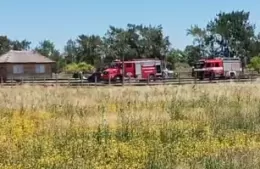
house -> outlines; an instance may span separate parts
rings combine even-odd
[[[52,76],[52,69],[55,64],[55,61],[53,61],[46,57],[34,51],[16,51],[12,50],[7,53],[0,56],[0,74],[1,80],[4,79],[13,79],[44,78],[51,78]]]

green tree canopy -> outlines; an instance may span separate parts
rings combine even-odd
[[[79,62],[81,63],[76,64],[78,63],[71,63],[65,66],[65,72],[70,73],[76,73],[81,71],[82,72],[90,72],[94,70],[94,67],[91,65],[84,62]]]
[[[8,38],[7,36],[0,36],[0,55],[1,55],[7,52],[11,49],[11,42]]]

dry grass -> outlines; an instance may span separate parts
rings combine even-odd
[[[24,87],[16,88],[0,88],[0,111],[0,168],[132,168],[147,168],[151,169],[166,168],[259,168],[260,160],[260,85],[254,84],[239,85],[235,84],[224,84],[226,85],[171,86],[145,87],[77,88],[79,89],[59,88]]]

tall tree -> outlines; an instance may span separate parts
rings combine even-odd
[[[252,39],[255,35],[254,34],[254,25],[253,25],[249,22],[249,18],[250,12],[246,12],[242,11],[233,11],[228,13],[222,12],[218,13],[215,19],[214,20],[209,22],[207,26],[207,30],[212,34],[210,35],[215,37],[215,41],[220,48],[220,51],[222,55],[228,56],[233,55],[240,56],[241,58],[246,57],[248,56],[250,48],[250,44]]]
[[[170,43],[168,37],[164,37],[162,30],[162,26],[148,26],[140,25],[128,24],[126,29],[121,28],[117,28],[113,26],[110,27],[105,36],[104,40],[105,44],[109,47],[109,55],[113,58],[121,58],[122,52],[118,51],[121,50],[123,45],[125,49],[124,51],[124,55],[126,59],[137,58],[157,58],[164,59],[169,49]]]
[[[201,50],[198,46],[194,46],[190,45],[188,47],[187,45],[184,51],[184,52],[186,56],[187,63],[191,66],[201,58]]]
[[[66,46],[64,47],[65,55],[65,59],[68,64],[71,63],[78,61],[75,59],[77,59],[78,51],[77,42],[70,39],[69,41],[68,39]]]
[[[78,46],[79,44],[78,50],[78,54],[77,61],[80,62],[86,62],[90,64],[94,65],[98,62],[100,62],[100,54],[98,51],[99,48],[102,44],[102,40],[100,36],[93,35],[89,36],[85,35],[80,35],[77,40]]]
[[[54,43],[48,40],[45,40],[40,42],[39,46],[38,46],[34,49],[41,54],[47,57],[56,61],[58,61],[60,58],[60,54],[58,50],[54,48],[56,47],[55,46]]]
[[[65,61],[63,57],[62,57],[60,53],[55,47],[54,43],[48,40],[43,40],[45,41],[41,41],[38,47],[35,48],[35,52],[36,51],[43,55],[44,56],[45,56],[55,61],[56,61],[56,66],[53,71],[59,72],[65,65]]]
[[[21,41],[15,40],[16,41],[11,41],[11,48],[14,50],[29,50],[30,48],[31,42],[26,40],[26,39]]]
[[[0,55],[1,55],[9,51],[11,48],[10,46],[11,42],[8,38],[7,36],[0,36]]]
[[[193,44],[198,47],[198,48],[200,51],[200,55],[204,56],[206,55],[205,51],[206,43],[208,41],[206,41],[208,37],[207,36],[207,31],[204,29],[198,27],[198,25],[192,25],[187,31],[187,35],[190,35],[194,37]]]

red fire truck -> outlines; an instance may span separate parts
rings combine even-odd
[[[162,77],[162,64],[161,60],[155,59],[133,59],[135,60],[128,61],[124,61],[124,77],[123,74],[123,66],[122,61],[118,60],[113,61],[109,67],[103,71],[102,76],[101,74],[101,79],[107,81],[111,80],[112,81],[121,81],[125,77],[135,78],[139,80],[144,80],[150,78],[148,79],[154,80],[158,77]]]
[[[205,78],[215,79],[216,78],[237,78],[242,71],[242,67],[241,60],[238,58],[216,58],[212,59],[202,59],[197,62],[194,66],[192,70],[192,74],[193,78],[195,76],[200,79],[202,80]]]

